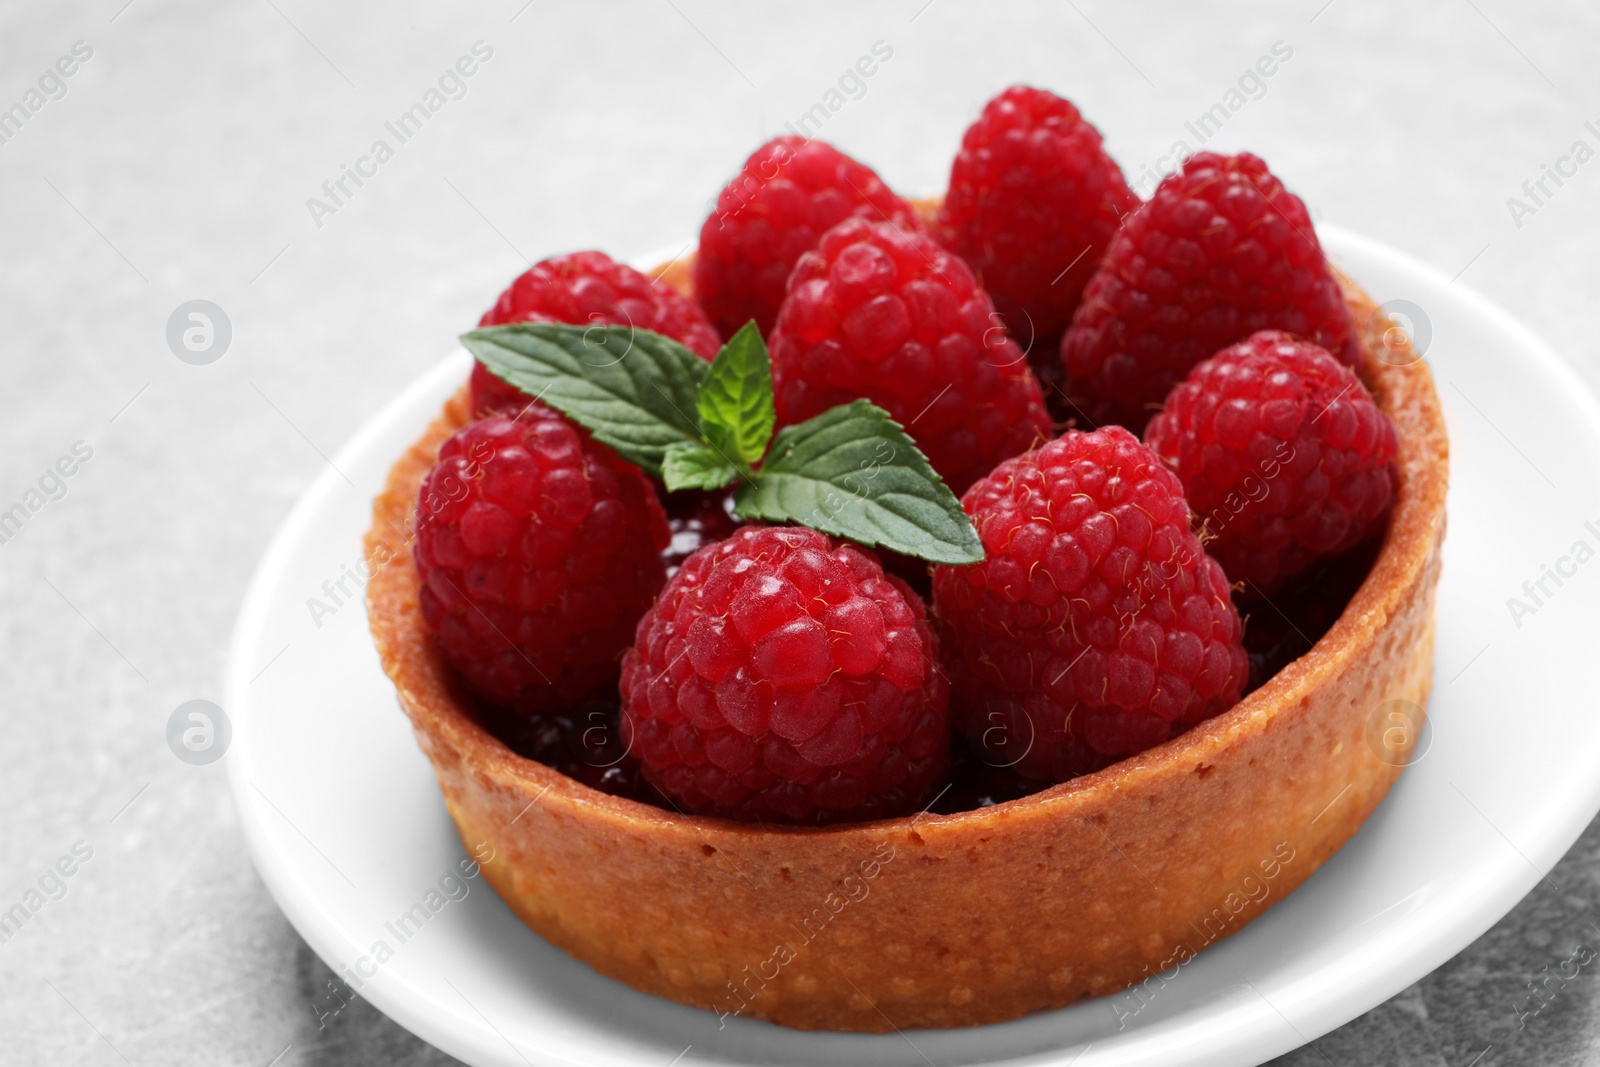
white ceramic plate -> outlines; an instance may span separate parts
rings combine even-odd
[[[1528,331],[1486,301],[1409,258],[1330,226],[1322,235],[1332,258],[1408,321],[1435,374],[1451,434],[1451,484],[1429,745],[1357,836],[1304,886],[1239,933],[1206,949],[1144,1005],[1130,997],[1097,999],[994,1027],[874,1036],[795,1032],[747,1019],[728,1020],[635,992],[575,962],[525,928],[481,879],[459,878],[465,854],[372,645],[355,575],[371,502],[392,463],[466,376],[470,363],[460,351],[408,388],[348,444],[295,508],[255,573],[234,633],[227,691],[234,732],[228,760],[235,801],[258,868],[278,903],[315,951],[381,1009],[422,1038],[473,1065],[851,1064],[855,1065],[1056,1064],[1253,1064],[1308,1042],[1364,1012],[1447,960],[1497,921],[1554,865],[1600,808],[1600,717],[1573,696],[1586,686],[1600,601],[1600,475],[1600,410],[1570,370]],[[428,918],[402,942],[397,921],[419,902]],[[1545,564],[1564,573],[1539,592]],[[1511,596],[1534,610],[1512,615]]]

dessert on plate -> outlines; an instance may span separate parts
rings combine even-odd
[[[706,1011],[808,1029],[858,1031],[982,1025],[1159,980],[1293,891],[1357,830],[1404,768],[1428,697],[1449,446],[1429,371],[1373,300],[1326,261],[1304,206],[1256,156],[1195,155],[1140,203],[1076,107],[1042,90],[1014,87],[994,98],[964,138],[943,199],[909,202],[831,145],[782,137],[756,151],[718,199],[695,254],[646,275],[594,251],[552,258],[519,277],[463,341],[477,360],[472,377],[391,471],[367,538],[369,619],[379,652],[460,833],[498,893],[535,932],[604,975]]]

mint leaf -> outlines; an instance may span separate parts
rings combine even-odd
[[[716,451],[704,446],[681,443],[670,447],[665,454],[662,466],[662,478],[669,492],[684,489],[719,489],[739,479],[739,471]]]
[[[698,393],[698,410],[702,432],[707,443],[733,461],[750,466],[761,459],[772,436],[775,419],[770,363],[767,347],[755,323],[751,321],[737,331],[719,351]]]
[[[705,361],[681,344],[651,331],[623,326],[583,326],[553,323],[524,323],[477,329],[460,338],[475,358],[502,379],[583,425],[592,435],[650,473],[660,475],[666,451],[676,444],[703,445],[697,410],[697,392],[709,369]]]
[[[795,522],[870,546],[877,545],[935,562],[960,565],[984,559],[981,541],[959,502],[901,427],[882,409],[865,400],[857,400],[780,431],[754,482],[741,487],[735,498],[738,517]]]

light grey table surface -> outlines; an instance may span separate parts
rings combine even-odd
[[[219,698],[228,632],[249,575],[286,510],[340,444],[444,351],[528,259],[587,246],[627,256],[687,242],[718,187],[754,146],[811,108],[876,41],[894,54],[820,131],[909,194],[939,191],[960,132],[989,94],[1017,80],[1048,86],[1078,102],[1136,182],[1258,59],[1281,40],[1293,55],[1217,133],[1212,146],[1257,150],[1326,221],[1379,237],[1500,302],[1595,382],[1600,162],[1588,162],[1536,204],[1521,188],[1583,141],[1600,148],[1600,8],[1473,0],[1138,5],[969,5],[950,0],[772,9],[678,0],[581,7],[556,0],[326,5],[299,0],[100,0],[0,6],[0,107],[41,102],[0,154],[0,511],[20,501],[74,445],[93,454],[0,550],[5,701],[0,739],[0,900],[9,905],[77,840],[94,849],[56,899],[0,948],[0,1062],[71,1064],[433,1064],[451,1062],[360,1000],[320,1031],[312,1003],[330,975],[268,897],[242,842],[221,765],[189,767],[168,750],[164,725],[182,701]],[[1600,1058],[1600,988],[1587,970],[1520,1030],[1515,1007],[1600,903],[1600,832],[1592,826],[1551,879],[1459,957],[1382,1006],[1280,1061],[1298,1065],[1584,1063]],[[306,204],[477,41],[493,54],[425,126],[334,212],[315,219]],[[180,362],[166,342],[169,315],[196,297],[224,308],[233,336],[223,358],[203,367]],[[77,45],[92,54],[59,83],[45,75]]]

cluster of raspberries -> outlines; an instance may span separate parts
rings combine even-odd
[[[863,396],[891,413],[958,494],[986,549],[982,563],[931,568],[802,528],[738,524],[721,494],[672,495],[552,410],[477,366],[471,384],[475,420],[449,440],[423,486],[415,546],[422,614],[443,655],[487,707],[534,721],[617,695],[626,757],[668,806],[746,820],[818,823],[906,814],[931,802],[949,773],[955,736],[975,758],[1036,786],[1085,774],[1156,745],[1235,704],[1248,684],[1241,611],[1383,532],[1397,487],[1396,430],[1358,374],[1364,351],[1304,206],[1255,156],[1193,155],[1142,203],[1074,105],[1045,91],[1015,86],[991,100],[963,138],[942,203],[928,208],[899,198],[870,168],[821,142],[783,136],[759,148],[722,192],[703,228],[689,296],[594,251],[548,259],[514,280],[480,325],[535,321],[636,326],[672,337],[709,361],[730,333],[752,319],[768,339],[779,426]],[[1053,424],[1040,381],[1068,425]]]

